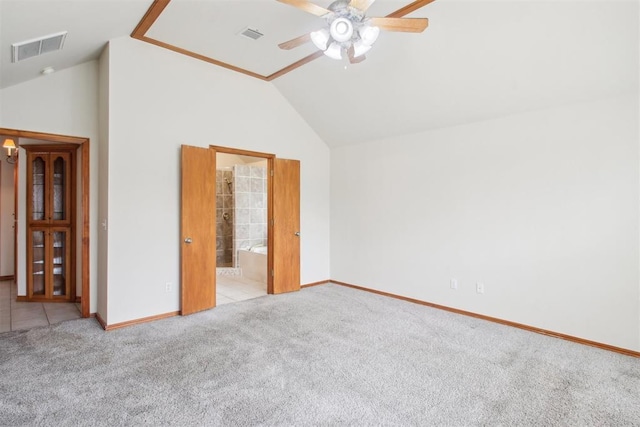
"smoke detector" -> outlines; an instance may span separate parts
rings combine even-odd
[[[46,53],[62,49],[67,33],[67,31],[57,33],[21,42],[12,44],[12,62],[14,63]]]

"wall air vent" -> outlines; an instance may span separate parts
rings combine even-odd
[[[246,27],[246,28],[242,30],[239,34],[239,35],[252,39],[252,40],[256,40],[262,37],[265,34],[263,34],[256,30]]]
[[[61,32],[38,38],[12,44],[12,62],[18,62],[33,57],[46,53],[62,49],[67,33],[66,31]]]

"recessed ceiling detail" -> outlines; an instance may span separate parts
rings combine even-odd
[[[323,52],[316,50],[311,42],[294,50],[283,50],[277,47],[279,43],[301,33],[317,30],[317,17],[308,18],[304,13],[274,0],[250,2],[225,2],[224,8],[217,2],[191,2],[183,0],[155,0],[130,37],[216,65],[266,81],[271,81],[307,63],[324,56]],[[375,14],[387,18],[400,18],[413,12],[435,0],[417,0],[405,6],[389,13],[391,2],[375,2],[379,10]],[[255,44],[230,40],[227,35],[231,33],[254,39],[260,38],[260,43]],[[251,22],[254,28],[231,27],[239,19]],[[298,41],[308,41],[307,35],[294,39]],[[275,12],[279,17],[276,23],[272,18]],[[183,22],[190,22],[188,28],[183,26]],[[317,0],[328,5],[329,1]],[[182,29],[178,32],[174,30],[178,27]],[[373,4],[372,0],[363,3]]]
[[[12,44],[12,62],[17,62],[37,56],[46,53],[62,49],[67,33],[66,31],[61,32],[25,41]]]

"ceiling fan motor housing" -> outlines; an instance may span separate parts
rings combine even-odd
[[[360,30],[365,24],[364,20],[365,16],[362,10],[349,6],[349,0],[337,0],[327,8],[333,12],[326,17],[328,22],[331,36],[333,40],[341,44],[344,48],[348,48],[352,44],[360,39]]]
[[[330,33],[333,39],[338,42],[345,42],[350,41],[353,35],[354,31],[352,22],[345,18],[340,17],[333,20],[330,27]]]

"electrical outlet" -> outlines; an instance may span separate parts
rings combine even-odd
[[[484,294],[484,289],[485,291],[484,285],[483,283],[477,282],[476,285],[476,289],[477,293],[482,294]]]
[[[451,279],[450,284],[450,288],[454,290],[458,289],[458,283],[456,279]]]
[[[172,284],[171,282],[166,282],[165,285],[165,292],[171,292]]]

